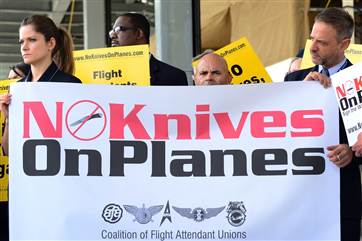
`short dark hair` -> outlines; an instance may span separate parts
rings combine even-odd
[[[323,22],[330,25],[336,30],[338,39],[340,41],[346,38],[351,38],[353,33],[354,27],[354,22],[352,17],[351,16],[345,9],[341,8],[334,7],[330,7],[325,9],[321,12],[315,17],[315,22]]]
[[[146,17],[144,15],[136,13],[126,13],[119,16],[129,17],[130,21],[134,26],[134,27],[138,28],[142,30],[145,36],[145,38],[147,42],[147,44],[149,44],[150,34],[150,24]]]

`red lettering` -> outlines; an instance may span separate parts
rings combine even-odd
[[[197,113],[196,116],[196,139],[210,139],[210,113],[204,114]],[[209,112],[209,105],[196,105],[196,111],[199,112],[203,111],[205,112]]]
[[[286,127],[286,116],[284,112],[280,111],[259,111],[251,114],[250,127],[252,136],[256,138],[268,138],[285,137],[287,132],[283,131],[267,131],[267,129]]]
[[[231,121],[228,113],[215,113],[213,114],[222,133],[225,139],[234,139],[239,138],[241,132],[245,124],[245,122],[249,112],[242,112],[242,114],[236,130],[235,129]]]
[[[191,121],[189,117],[187,115],[177,114],[165,115],[167,114],[156,114],[154,115],[155,123],[155,139],[169,139],[169,134],[168,121],[171,120],[176,120],[177,122],[177,138],[175,139],[191,139]]]
[[[133,135],[134,139],[151,139],[141,121],[137,115],[142,109],[146,105],[135,105],[133,109],[131,110],[127,116],[125,116],[124,111],[124,104],[110,104],[110,139],[125,139],[124,130],[126,126],[128,126]]]
[[[342,89],[341,86],[337,86],[336,88],[336,92],[339,99],[344,98],[346,96],[346,92],[344,84],[342,84]]]
[[[23,130],[24,128],[23,138],[30,138],[30,114],[31,112],[44,138],[62,138],[62,114],[63,102],[56,102],[56,126],[55,128],[42,102],[36,102],[23,102],[24,108],[24,115]]]
[[[361,89],[362,85],[362,76],[360,76],[359,79],[357,78],[354,79],[355,86],[357,91],[359,91]]]
[[[322,117],[323,115],[323,111],[321,110],[300,110],[292,113],[291,118],[291,125],[293,128],[300,129],[305,129],[300,131],[294,130],[296,131],[291,131],[291,137],[300,137],[321,136],[324,132],[324,122]],[[311,116],[321,116],[319,117],[314,117],[314,118]]]

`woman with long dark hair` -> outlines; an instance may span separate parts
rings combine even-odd
[[[26,76],[19,80],[19,82],[57,82],[80,83],[82,82],[72,74],[74,73],[73,46],[72,39],[66,31],[57,27],[51,19],[45,16],[38,15],[34,15],[24,19],[21,24],[19,30],[19,40],[22,57],[24,63],[30,66],[30,69]],[[6,119],[4,132],[2,139],[2,146],[4,154],[8,154],[8,106],[11,101],[11,94],[0,95],[0,107]],[[0,218],[2,224],[0,226],[1,240],[9,240],[8,217],[4,215],[8,213],[8,207],[6,202],[6,205],[1,205],[1,213]]]
[[[19,34],[19,38],[20,48],[24,63],[30,65],[30,71],[25,77],[19,80],[19,82],[58,82],[81,83],[81,81],[76,77],[72,75],[74,72],[73,45],[72,40],[67,32],[63,28],[58,28],[50,18],[40,15],[34,15],[24,19],[20,25]],[[8,106],[11,101],[11,94],[6,94],[1,96],[0,97],[0,107],[6,118],[6,123],[2,141],[2,145],[4,153],[7,154],[8,150],[8,126],[7,128]]]

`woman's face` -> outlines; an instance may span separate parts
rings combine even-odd
[[[35,65],[37,64],[51,61],[52,57],[52,51],[55,45],[55,41],[53,37],[47,42],[42,34],[35,31],[32,25],[26,25],[19,28],[19,38],[20,48],[23,60],[27,64]]]

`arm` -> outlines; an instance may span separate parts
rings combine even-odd
[[[0,96],[0,111],[4,114],[5,118],[5,126],[2,138],[2,143],[3,151],[5,155],[8,155],[8,107],[11,101],[11,95],[9,94],[5,94]]]
[[[5,122],[5,127],[3,133],[2,139],[1,142],[3,150],[4,155],[7,156],[8,154],[8,139],[9,141],[8,132],[8,128],[9,130],[8,123],[8,119],[6,119]]]

